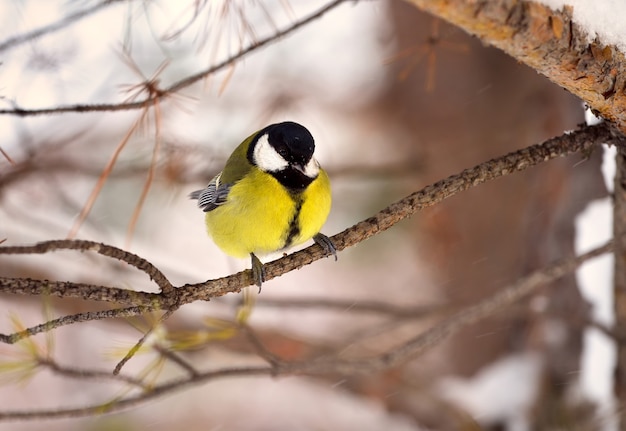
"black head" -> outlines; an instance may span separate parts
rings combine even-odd
[[[314,139],[308,130],[303,126],[294,122],[283,122],[268,126],[257,133],[248,150],[248,160],[262,170],[269,173],[279,180],[282,184],[291,189],[303,189],[315,179],[319,172],[319,166],[313,158],[315,147]]]
[[[284,122],[269,126],[267,132],[269,137],[268,139],[270,144],[278,153],[282,157],[290,164],[296,164],[304,167],[310,160],[313,155],[315,149],[315,145],[313,137],[305,127],[295,122]]]

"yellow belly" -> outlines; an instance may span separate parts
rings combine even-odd
[[[252,253],[261,255],[281,250],[287,246],[297,245],[310,239],[319,232],[326,220],[331,206],[331,195],[330,184],[326,173],[321,169],[319,176],[295,200],[275,178],[255,168],[245,177],[234,185],[231,189],[226,203],[213,210],[206,213],[206,221],[207,231],[214,241],[225,253],[237,257],[244,257]],[[301,204],[298,212],[298,199]],[[285,243],[291,235],[289,244]],[[297,232],[292,229],[295,225]]]

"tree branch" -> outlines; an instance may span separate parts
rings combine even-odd
[[[42,253],[60,249],[71,249],[83,251],[95,251],[106,256],[121,260],[147,273],[162,288],[160,293],[137,292],[119,288],[67,282],[0,277],[0,292],[16,294],[40,295],[47,294],[62,297],[70,297],[109,302],[130,306],[145,306],[155,310],[168,310],[197,300],[207,300],[230,293],[237,292],[253,283],[251,271],[247,270],[229,276],[200,283],[186,285],[175,288],[160,271],[146,260],[118,248],[88,241],[71,240],[47,241],[31,246],[0,246],[0,255]],[[432,206],[458,193],[499,177],[524,170],[548,160],[578,152],[587,152],[600,143],[616,144],[621,142],[621,134],[606,123],[595,126],[590,126],[579,130],[480,164],[422,189],[392,204],[368,219],[364,220],[332,237],[338,251],[357,244],[388,229],[398,222],[425,208]],[[266,264],[266,280],[271,279],[309,264],[325,256],[320,246],[314,245]]]
[[[578,152],[588,152],[600,142],[610,143],[620,142],[620,133],[607,124],[603,123],[596,126],[590,126],[527,148],[510,153],[483,163],[428,186],[392,204],[371,217],[356,224],[331,238],[338,251],[357,244],[388,229],[398,222],[425,208],[430,207],[458,193],[499,177],[524,170],[549,160]],[[237,274],[203,283],[185,285],[178,288],[181,304],[200,299],[207,299],[233,292],[239,292],[242,288],[251,284],[252,280],[250,271],[244,271]],[[266,264],[266,280],[270,280],[287,272],[307,265],[325,256],[320,246],[315,245]]]
[[[514,303],[540,287],[544,286],[574,271],[585,262],[613,250],[614,244],[612,240],[604,245],[581,255],[562,260],[548,267],[533,272],[478,303],[437,324],[430,329],[389,352],[364,360],[338,362],[334,360],[330,363],[326,360],[309,362],[303,366],[306,372],[327,372],[329,365],[334,372],[345,373],[365,373],[377,371],[397,365],[423,353],[468,325],[473,324]],[[296,365],[298,372],[304,371]]]
[[[104,0],[90,7],[80,10],[65,17],[58,21],[31,31],[13,36],[0,42],[0,53],[7,51],[20,45],[34,40],[44,35],[63,29],[72,24],[101,10],[102,9],[119,2],[128,0]]]
[[[166,98],[172,93],[187,87],[231,65],[251,53],[270,44],[318,19],[348,0],[333,0],[318,10],[271,35],[252,43],[235,54],[216,64],[204,70],[183,79],[141,100],[125,103],[99,104],[80,104],[33,109],[24,108],[14,105],[13,109],[0,109],[0,115],[33,116],[40,115],[59,114],[71,112],[77,113],[132,110],[149,107]]]
[[[161,271],[148,261],[132,253],[113,246],[91,241],[81,240],[53,240],[49,241],[41,242],[31,246],[20,246],[4,247],[0,249],[0,254],[42,254],[59,250],[77,250],[82,252],[87,251],[94,252],[126,263],[146,273],[159,287],[164,292],[171,292],[173,287],[167,278]]]
[[[605,118],[617,124],[622,131],[626,131],[626,58],[616,47],[604,45],[597,40],[590,44],[582,28],[572,21],[571,10],[554,11],[546,6],[528,0],[481,0],[477,1],[457,0],[405,0],[421,9],[443,19],[477,37],[485,43],[495,46],[544,75],[554,82],[582,99]]]
[[[72,324],[89,321],[117,318],[128,317],[145,314],[154,310],[154,308],[149,306],[134,306],[131,307],[107,310],[86,312],[69,315],[40,324],[12,334],[6,335],[0,333],[0,342],[8,344],[13,344],[23,339],[40,333],[47,332],[60,327]]]
[[[454,333],[471,324],[475,323],[512,304],[536,290],[572,272],[586,261],[613,250],[613,241],[581,255],[562,260],[546,268],[533,272],[478,303],[437,324],[430,329],[392,350],[367,359],[341,360],[335,355],[303,362],[286,362],[266,351],[260,340],[254,339],[255,345],[259,350],[264,351],[271,365],[260,367],[226,368],[214,371],[190,373],[188,377],[168,382],[153,388],[150,392],[146,392],[110,403],[68,409],[10,411],[0,412],[0,421],[17,420],[32,420],[62,418],[73,418],[120,411],[142,404],[150,400],[217,379],[231,377],[257,376],[261,375],[272,376],[302,374],[308,375],[331,374],[360,374],[383,370],[409,360],[438,344]]]

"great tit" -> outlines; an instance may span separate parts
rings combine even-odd
[[[328,176],[313,156],[315,145],[313,137],[305,127],[295,122],[283,122],[270,125],[246,138],[229,157],[222,172],[216,175],[205,189],[192,192],[189,197],[197,200],[198,207],[206,212],[206,225],[208,233],[219,248],[227,254],[236,257],[251,256],[253,280],[260,289],[265,279],[265,269],[257,256],[286,249],[312,239],[323,248],[326,254],[336,256],[336,249],[332,241],[320,231],[328,216],[331,206],[331,188]]]

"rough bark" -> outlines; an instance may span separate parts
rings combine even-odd
[[[530,1],[508,0],[406,0],[417,7],[450,22],[481,39],[485,43],[496,47],[529,66],[586,102],[603,117],[618,124],[622,131],[626,131],[626,58],[616,47],[604,45],[598,39],[589,44],[586,33],[572,20],[572,12],[569,8],[559,11],[554,11],[547,7]]]

